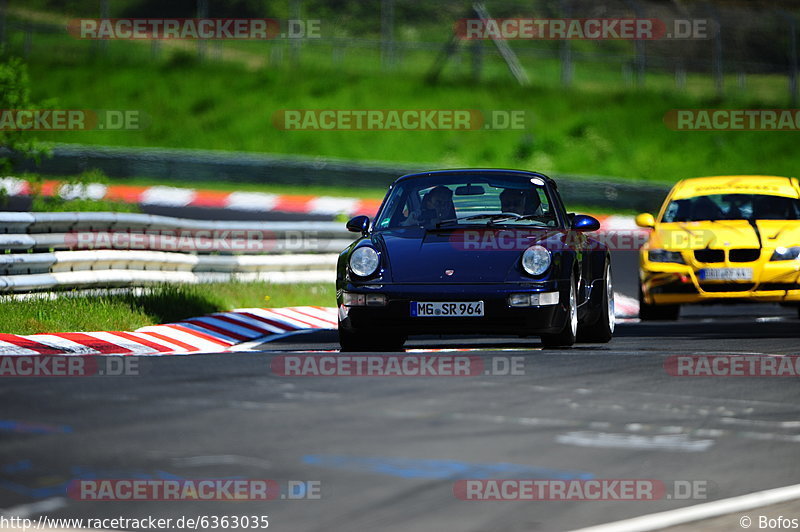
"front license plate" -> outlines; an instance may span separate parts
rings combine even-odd
[[[704,269],[698,271],[698,278],[701,280],[737,281],[748,281],[753,279],[753,272],[752,268],[714,268],[712,269]]]
[[[484,304],[482,300],[475,302],[411,302],[410,313],[412,317],[480,317],[484,316]]]

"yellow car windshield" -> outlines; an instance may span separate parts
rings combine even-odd
[[[800,220],[800,200],[796,198],[758,194],[720,194],[699,196],[671,201],[668,206],[662,219],[663,223],[678,222],[733,220]]]

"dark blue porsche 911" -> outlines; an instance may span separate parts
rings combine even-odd
[[[489,169],[468,169],[425,172],[401,177],[391,185],[374,221],[360,215],[347,222],[348,230],[362,234],[339,257],[337,269],[337,295],[340,341],[343,351],[399,350],[410,334],[469,334],[539,336],[545,346],[569,346],[577,341],[608,342],[614,331],[614,304],[610,257],[607,246],[585,234],[599,229],[599,221],[589,216],[567,213],[554,181],[543,174],[525,171]]]

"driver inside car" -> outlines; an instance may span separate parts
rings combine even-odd
[[[446,220],[456,218],[455,208],[452,198],[453,192],[447,187],[440,185],[433,188],[424,195],[421,206],[421,213],[412,212],[402,225],[414,225],[436,223]]]

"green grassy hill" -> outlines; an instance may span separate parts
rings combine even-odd
[[[430,65],[431,54],[420,55],[417,62],[406,60],[397,72],[381,72],[377,53],[349,51],[339,64],[332,64],[330,51],[308,46],[303,49],[301,65],[289,66],[287,56],[276,56],[266,43],[226,43],[216,54],[226,60],[215,60],[213,42],[206,62],[197,61],[192,42],[162,47],[158,59],[151,59],[149,43],[109,42],[106,55],[91,52],[96,43],[75,40],[64,34],[36,34],[28,59],[33,100],[45,106],[63,108],[138,110],[146,116],[144,129],[133,131],[92,131],[36,133],[39,138],[52,141],[125,146],[156,146],[250,151],[405,162],[442,166],[494,166],[523,168],[555,173],[602,175],[670,182],[682,177],[715,174],[746,173],[795,175],[797,132],[676,132],[666,127],[662,119],[668,110],[680,108],[772,108],[788,106],[785,76],[749,75],[745,93],[730,76],[724,99],[714,96],[713,83],[708,77],[689,75],[685,91],[676,92],[673,77],[664,73],[649,73],[644,88],[636,89],[622,83],[618,70],[583,63],[576,65],[575,85],[568,90],[557,85],[559,63],[545,59],[527,67],[534,86],[520,88],[497,63],[487,63],[484,82],[469,82],[469,64],[451,64],[438,85],[425,84],[423,74]],[[272,125],[273,115],[283,109],[436,109],[525,110],[528,119],[524,130],[430,131],[283,131]],[[9,51],[22,51],[22,33],[10,33]]]

